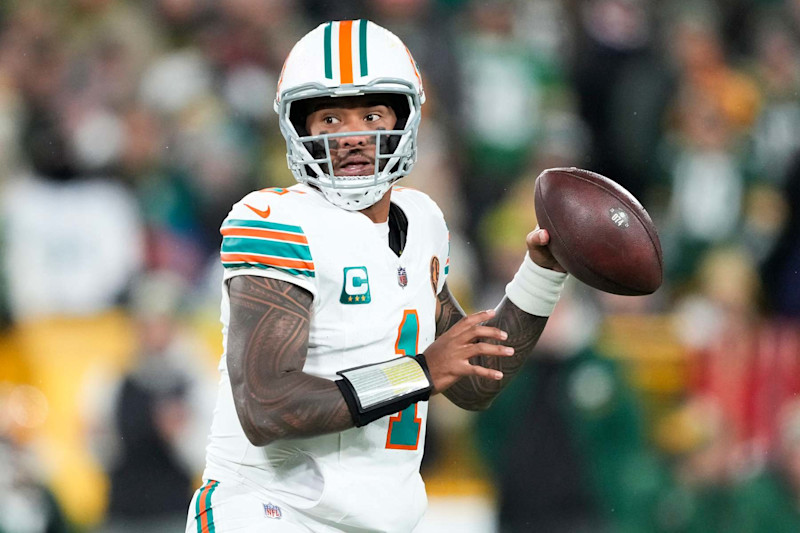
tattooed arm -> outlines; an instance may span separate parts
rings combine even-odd
[[[505,354],[487,349],[478,350],[467,360],[473,367],[481,370],[473,373],[464,372],[462,377],[455,379],[433,379],[437,392],[441,392],[456,405],[469,410],[480,410],[488,408],[492,401],[514,377],[531,354],[547,322],[547,317],[529,314],[504,297],[495,310],[482,312],[485,321],[475,332],[473,343],[504,346],[508,350]],[[463,349],[464,336],[456,343],[452,333],[464,328],[463,324],[477,315],[467,317],[445,284],[438,296],[436,307],[436,341],[425,352],[432,376],[441,376],[437,360],[446,357],[446,350]],[[538,228],[527,237],[528,252],[532,260],[542,267],[557,271],[564,271],[548,250],[549,235]],[[500,336],[485,335],[484,332],[501,332]],[[444,348],[440,350],[438,345],[445,340]]]
[[[444,392],[445,396],[458,406],[468,410],[480,410],[488,408],[493,400],[520,370],[527,358],[531,355],[540,335],[544,329],[547,318],[529,314],[521,310],[505,296],[492,317],[484,324],[508,333],[508,337],[502,344],[514,349],[513,355],[506,357],[495,357],[479,355],[469,359],[472,364],[502,372],[502,379],[486,379],[476,375],[464,376]],[[465,316],[446,284],[438,296],[436,321],[437,337],[447,331]],[[483,342],[498,342],[487,339]]]
[[[237,414],[248,440],[256,446],[262,446],[279,439],[305,437],[341,431],[354,425],[346,404],[334,381],[309,375],[302,371],[306,359],[309,333],[309,322],[312,298],[309,292],[291,283],[263,277],[242,275],[232,278],[228,283],[231,309],[228,333],[227,362]]]

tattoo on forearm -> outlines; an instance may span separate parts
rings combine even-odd
[[[449,291],[447,284],[445,284],[440,292],[437,296],[439,303],[438,309],[439,313],[436,317],[436,336],[437,338],[448,330],[466,315]]]
[[[444,392],[445,396],[464,409],[474,410],[485,409],[519,371],[532,352],[547,322],[547,317],[540,317],[525,313],[505,297],[497,308],[496,316],[486,324],[508,332],[508,339],[502,343],[515,349],[514,356],[502,357],[479,356],[470,360],[474,364],[503,371],[504,376],[502,380],[496,381],[475,376],[465,376]],[[453,326],[464,314],[453,297],[445,289],[439,294],[440,312],[437,318],[437,336]],[[487,338],[485,342],[498,344],[498,342]]]
[[[231,314],[228,336],[227,363],[239,419],[247,436],[254,444],[263,445],[278,439],[311,436],[340,431],[353,425],[348,409],[335,382],[302,373],[306,358],[312,297],[307,291],[291,283],[255,276],[236,276],[229,283]]]

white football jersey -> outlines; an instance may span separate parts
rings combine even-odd
[[[395,186],[391,201],[402,209],[408,219],[407,240],[400,258],[389,248],[386,234],[365,215],[332,206],[318,191],[304,184],[285,188],[270,188],[249,194],[234,206],[222,226],[223,241],[221,254],[226,280],[238,275],[256,275],[286,280],[308,290],[314,296],[305,373],[335,381],[340,370],[422,352],[435,339],[435,301],[449,271],[449,236],[441,211],[427,195],[415,190]],[[320,531],[331,525],[346,530],[411,531],[423,515],[427,501],[419,469],[422,456],[428,403],[422,401],[393,416],[388,416],[362,427],[312,438],[281,440],[261,448],[252,445],[246,438],[236,415],[224,353],[219,368],[221,375],[219,396],[212,426],[204,479],[243,484],[264,495],[266,505],[271,497],[320,523]],[[229,297],[224,283],[221,312],[225,347],[229,317]]]

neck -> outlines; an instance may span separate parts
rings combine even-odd
[[[390,201],[391,193],[391,189],[389,189],[379,201],[369,207],[359,211],[361,213],[368,217],[373,223],[383,223],[387,221],[388,217],[391,200]]]

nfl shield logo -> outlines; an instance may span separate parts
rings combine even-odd
[[[280,507],[271,503],[266,503],[268,504],[263,504],[264,512],[266,518],[277,519],[281,519],[282,513]]]
[[[407,273],[405,268],[403,267],[399,267],[398,270],[398,282],[401,287],[406,287],[408,282]]]

